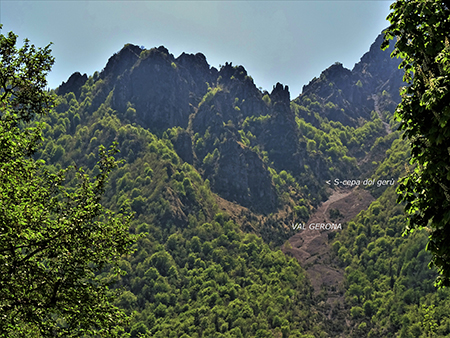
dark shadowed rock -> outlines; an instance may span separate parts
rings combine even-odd
[[[374,102],[372,97],[374,93],[378,95],[385,91],[390,95],[393,103],[400,102],[399,89],[403,84],[401,72],[398,68],[400,61],[390,57],[392,50],[392,45],[389,50],[382,51],[380,47],[384,37],[380,34],[370,48],[369,52],[365,53],[359,62],[354,66],[353,70],[346,69],[338,62],[323,71],[320,78],[315,78],[307,85],[303,87],[303,91],[299,98],[312,96],[311,97],[323,104],[332,102],[335,107],[320,112],[321,116],[326,117],[331,120],[338,121],[346,125],[358,126],[358,118],[370,119],[370,113],[375,110]],[[303,116],[308,121],[307,116]]]
[[[110,57],[105,67],[100,74],[100,78],[103,79],[108,78],[114,80],[126,70],[132,67],[134,63],[138,60],[142,49],[138,46],[130,44],[126,44],[119,52]]]
[[[263,213],[269,213],[274,211],[277,205],[277,195],[268,171],[264,164],[257,154],[232,139],[229,139],[220,146],[221,155],[218,163],[217,172],[213,179],[213,189],[222,197],[230,201],[234,201],[255,211]]]
[[[117,110],[122,112],[126,112],[128,101],[136,110],[136,122],[153,131],[159,131],[176,126],[187,127],[188,119],[191,112],[189,104],[189,86],[180,75],[178,68],[174,61],[173,55],[169,54],[166,48],[161,47],[143,51],[141,55],[136,61],[131,68],[126,70],[118,79],[115,85],[112,100],[112,107]]]
[[[208,84],[211,85],[216,82],[218,70],[213,67],[211,69],[203,53],[191,54],[182,53],[175,61],[180,68],[184,79],[189,83],[191,94],[191,103],[196,106],[197,106],[201,99],[208,89]]]
[[[180,132],[179,132],[176,139],[172,141],[174,145],[175,150],[182,160],[190,164],[194,164],[194,154],[192,146],[192,140],[190,134],[184,130]]]
[[[284,86],[280,83],[277,83],[273,88],[272,93],[271,91],[270,97],[273,102],[277,102],[282,103],[288,106],[289,108],[290,100],[290,95],[288,85]]]
[[[77,98],[77,100],[80,96],[81,92],[81,87],[85,84],[88,79],[87,75],[85,74],[82,75],[78,72],[76,72],[71,75],[67,81],[68,82],[64,82],[56,89],[56,93],[59,95],[65,95],[66,93],[73,92]]]

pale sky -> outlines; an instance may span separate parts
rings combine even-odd
[[[203,53],[210,65],[219,68],[219,64],[231,62],[235,65],[243,65],[258,87],[271,91],[277,82],[290,86],[291,100],[300,94],[303,86],[336,61],[343,63],[346,68],[352,69],[383,29],[389,25],[386,19],[391,1],[363,1],[359,0],[347,1],[250,1],[100,1],[39,1],[0,0],[0,21],[3,25],[2,34],[12,31],[19,35],[20,45],[25,37],[33,44],[42,47],[53,41],[52,51],[56,61],[48,78],[50,88],[55,88],[76,71],[90,75],[104,68],[109,57],[120,50],[126,42],[149,48],[164,45],[176,58],[182,53]]]

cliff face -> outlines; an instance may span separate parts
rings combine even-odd
[[[135,61],[131,68],[127,68],[116,80],[112,97],[112,108],[118,111],[125,111],[130,103],[136,111],[136,122],[147,128],[155,131],[160,130],[164,130],[173,126],[187,127],[188,119],[190,113],[189,100],[190,89],[188,84],[176,65],[173,56],[163,47],[147,51],[143,51],[141,56]]]
[[[215,174],[213,176],[213,189],[217,192],[224,198],[230,201],[234,201],[255,211],[264,213],[271,210],[273,211],[277,204],[277,197],[275,189],[270,176],[267,171],[267,167],[261,160],[257,154],[233,139],[227,139],[220,147],[220,152],[221,156],[218,160]]]
[[[397,68],[401,60],[389,58],[394,46],[391,46],[388,50],[382,51],[380,47],[384,37],[380,34],[371,46],[369,51],[363,55],[360,61],[354,67],[351,71],[343,67],[341,63],[336,63],[323,71],[319,78],[313,80],[307,85],[303,87],[302,93],[299,97],[300,100],[304,97],[313,95],[323,103],[330,102],[336,105],[338,109],[321,112],[323,116],[331,120],[338,121],[346,125],[357,126],[359,118],[369,119],[371,111],[375,111],[375,104],[373,95],[380,95],[383,91],[387,92],[395,105],[400,102],[399,89],[403,85],[402,78],[402,71]]]
[[[59,95],[64,95],[67,93],[73,92],[75,94],[76,98],[79,98],[81,93],[81,87],[85,84],[88,79],[87,75],[85,74],[82,75],[78,72],[76,72],[71,75],[67,81],[68,82],[63,82],[58,88],[55,92]]]
[[[380,48],[384,36],[380,34],[371,46],[369,51],[363,55],[359,63],[355,64],[352,73],[355,79],[360,79],[366,90],[374,92],[382,90],[386,90],[397,99],[399,95],[399,87],[403,86],[404,84],[402,80],[403,71],[397,68],[402,60],[398,59],[392,59],[390,56],[394,48],[393,43],[387,50],[383,51]]]
[[[193,135],[199,135],[200,139],[196,138],[195,154],[198,159],[197,167],[204,169],[204,177],[210,180],[212,189],[225,199],[236,202],[255,211],[265,213],[274,211],[278,204],[276,191],[266,164],[258,153],[243,144],[241,135],[244,122],[247,118],[262,116],[273,116],[275,111],[262,100],[263,94],[257,88],[243,66],[233,67],[231,63],[226,63],[218,73],[214,89],[209,89],[191,118],[191,124],[189,129]],[[289,112],[289,93],[288,98],[284,103]],[[210,162],[206,160],[211,154],[215,154]]]

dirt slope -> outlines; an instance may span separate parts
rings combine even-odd
[[[325,293],[326,303],[330,305],[327,312],[330,319],[332,315],[334,307],[343,305],[343,296],[344,292],[343,283],[344,271],[335,264],[331,258],[330,252],[329,237],[332,238],[331,232],[341,230],[311,230],[308,226],[312,223],[328,223],[341,224],[343,229],[346,225],[345,223],[354,217],[362,210],[366,209],[374,199],[368,191],[356,188],[351,190],[335,190],[326,202],[322,203],[316,211],[304,225],[305,229],[301,229],[293,236],[289,240],[281,249],[284,253],[296,258],[305,269],[315,290],[315,294],[319,295],[321,291]],[[339,219],[333,220],[330,217],[330,209],[338,209],[341,215]]]

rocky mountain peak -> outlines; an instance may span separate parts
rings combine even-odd
[[[208,63],[207,62],[205,55],[201,53],[192,54],[188,54],[183,52],[177,59],[176,57],[176,62],[180,65],[186,68],[192,69],[196,69],[205,71],[209,71],[210,67]]]
[[[277,82],[270,93],[260,91],[244,67],[227,62],[219,70],[209,65],[203,53],[190,54],[183,53],[176,58],[163,46],[147,49],[128,44],[110,58],[100,76],[93,77],[92,112],[105,102],[126,123],[135,123],[161,136],[168,128],[182,129],[173,140],[174,148],[182,160],[194,165],[202,176],[210,181],[212,190],[223,198],[262,213],[272,213],[278,206],[277,188],[267,169],[268,165],[277,172],[287,171],[296,177],[305,177],[305,170],[311,170],[311,175],[319,179],[329,179],[329,172],[322,169],[329,160],[313,149],[325,146],[318,142],[309,142],[312,151],[307,149],[308,140],[296,121],[296,117],[303,118],[308,124],[319,120],[316,115],[333,121],[339,121],[346,125],[356,126],[370,119],[375,103],[380,107],[380,99],[376,98],[373,89],[382,90],[397,86],[388,75],[398,65],[389,58],[389,53],[378,50],[381,41],[379,37],[352,71],[337,62],[323,71],[319,78],[313,80],[303,89],[304,102],[291,105],[289,87]],[[76,73],[59,89],[61,93],[79,90],[86,81],[87,76]]]
[[[226,81],[231,79],[231,80],[235,79],[241,81],[245,81],[248,76],[248,74],[246,70],[242,65],[236,66],[232,66],[232,62],[228,63],[227,61],[221,68],[218,75],[222,77],[225,82],[228,82]]]
[[[362,56],[360,61],[353,68],[352,73],[356,80],[362,80],[362,84],[367,86],[369,91],[379,92],[386,89],[392,97],[397,101],[399,101],[399,88],[404,84],[402,80],[402,70],[398,69],[401,59],[391,58],[390,56],[394,48],[392,43],[389,48],[383,51],[380,48],[384,36],[380,34],[371,46],[369,51]]]
[[[139,58],[140,54],[142,51],[141,47],[131,44],[125,44],[121,50],[110,57],[105,67],[100,74],[100,78],[104,79],[108,77],[114,78],[123,73],[127,69],[131,67]]]
[[[384,39],[383,34],[379,34],[375,41],[370,47],[369,51],[364,54],[361,58],[359,62],[355,65],[352,71],[357,71],[362,65],[369,64],[379,63],[379,61],[383,61],[390,60],[394,61],[397,59],[392,59],[390,56],[394,48],[394,44],[390,44],[389,48],[384,51],[380,48],[382,43]]]
[[[57,88],[56,93],[59,95],[63,95],[70,92],[73,92],[78,99],[81,93],[81,88],[85,83],[88,79],[87,74],[80,75],[82,74],[78,72],[76,72],[71,75],[67,81],[68,82],[64,82]]]
[[[272,92],[270,93],[270,97],[273,102],[279,102],[287,104],[289,107],[290,97],[289,88],[287,85],[285,86],[278,82],[273,88]]]
[[[349,69],[345,68],[342,63],[338,62],[337,62],[331,66],[324,71],[323,72],[321,76],[323,76],[328,80],[338,86],[342,85],[347,82],[350,77],[351,77],[352,73]]]
[[[157,48],[155,49],[160,52],[168,55],[170,54],[168,49],[164,46],[162,45]]]
[[[191,103],[193,106],[197,106],[200,100],[208,89],[208,84],[211,84],[216,81],[218,72],[217,68],[210,67],[204,54],[200,53],[192,54],[183,53],[179,57],[175,59],[175,64],[179,65],[180,75],[189,83],[191,95]]]
[[[400,102],[399,89],[403,84],[401,72],[398,67],[400,61],[390,57],[393,47],[384,51],[380,49],[381,44],[384,36],[380,34],[370,48],[352,70],[344,68],[342,64],[337,62],[322,72],[319,78],[315,78],[307,85],[303,87],[302,93],[299,97],[300,102],[303,97],[313,96],[315,101],[317,100],[324,105],[331,101],[337,109],[326,110],[322,111],[321,114],[331,120],[339,121],[344,124],[356,126],[360,117],[366,120],[370,118],[370,113],[375,110],[375,102],[373,98],[374,93],[378,95],[387,90],[393,104]]]

